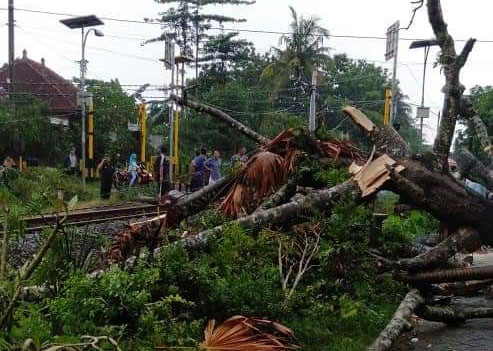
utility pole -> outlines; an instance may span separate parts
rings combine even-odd
[[[164,63],[165,69],[171,69],[171,79],[169,87],[169,93],[170,95],[175,93],[175,44],[169,37],[165,41],[165,49],[164,58],[160,60]],[[174,130],[174,103],[170,100],[169,107],[169,126],[170,130],[169,133],[169,162],[170,166],[169,173],[169,180],[170,184],[173,184],[173,153],[174,143],[173,138]]]
[[[397,95],[397,73],[398,53],[399,31],[400,26],[400,22],[397,21],[387,29],[387,38],[385,58],[388,60],[392,58],[394,59],[393,67],[392,84],[392,106],[390,120],[390,124],[394,123],[397,117],[397,104],[398,100]]]
[[[309,132],[315,132],[316,128],[316,102],[318,79],[318,72],[319,71],[315,70],[312,73],[312,81],[311,94],[310,105],[309,126]]]
[[[430,49],[431,46],[438,45],[438,40],[434,39],[429,40],[421,40],[413,41],[410,46],[410,49],[420,48],[423,47],[424,49],[424,60],[423,73],[422,86],[421,105],[417,109],[417,118],[420,119],[420,141],[423,145],[423,122],[424,118],[429,118],[429,108],[424,106],[425,86],[426,75],[427,65],[427,61]]]
[[[14,78],[15,80],[14,73],[15,56],[14,35],[14,0],[8,0],[8,42],[9,40],[8,46],[9,54],[8,52],[9,72],[9,81],[8,88],[9,98],[13,101],[14,85]]]
[[[80,91],[78,95],[81,107],[81,127],[82,131],[81,139],[82,181],[83,191],[86,191],[86,123],[87,111],[86,106],[90,97],[86,92],[86,78],[87,62],[85,58],[85,49],[88,36],[93,31],[95,36],[100,37],[105,35],[99,30],[92,28],[85,32],[86,28],[105,24],[101,20],[94,15],[90,15],[88,16],[83,16],[60,20],[61,23],[71,29],[81,29],[81,50],[80,71]]]

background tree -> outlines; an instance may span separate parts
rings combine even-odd
[[[327,54],[328,48],[323,45],[323,38],[328,37],[329,31],[319,25],[320,19],[316,17],[305,18],[299,17],[294,9],[290,7],[292,18],[290,25],[290,35],[283,35],[280,39],[280,45],[285,44],[285,49],[277,48],[273,48],[275,56],[274,61],[266,67],[262,73],[261,79],[270,82],[276,90],[289,86],[299,87],[304,93],[310,89],[312,72],[319,67],[323,62],[329,58]]]
[[[239,0],[154,0],[162,4],[171,4],[176,3],[177,7],[172,7],[158,15],[162,16],[156,20],[161,23],[167,31],[158,38],[150,41],[160,41],[171,35],[175,39],[181,50],[181,54],[187,56],[195,58],[196,74],[196,78],[198,75],[199,50],[201,40],[210,37],[206,32],[212,28],[213,23],[221,24],[231,22],[243,22],[247,20],[243,19],[237,19],[217,13],[203,13],[203,7],[210,5],[249,5],[255,3],[255,1]]]

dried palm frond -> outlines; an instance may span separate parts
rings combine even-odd
[[[264,351],[285,350],[297,348],[297,346],[288,342],[288,340],[294,337],[292,330],[280,324],[265,319],[249,318],[242,316],[235,316],[228,319],[221,324],[217,326],[215,320],[210,320],[204,332],[204,340],[199,346],[201,350],[222,351]]]
[[[146,247],[153,249],[159,244],[160,234],[163,230],[174,226],[181,221],[183,213],[177,205],[177,198],[167,195],[160,199],[160,210],[163,214],[157,216],[150,219],[139,222],[133,223],[115,235],[110,249],[107,255],[107,262],[122,262],[141,248]]]
[[[268,196],[276,191],[287,181],[288,169],[285,164],[285,159],[279,155],[268,151],[260,151],[252,156],[230,190],[221,204],[220,208],[227,216],[236,217],[241,214],[251,212],[265,196]]]
[[[261,147],[259,151],[251,157],[237,177],[234,184],[222,202],[219,208],[226,215],[233,218],[250,213],[261,203],[264,198],[273,194],[287,181],[288,174],[294,171],[298,159],[302,152],[295,139],[297,135],[294,130],[290,128],[282,132],[269,142]],[[313,148],[333,159],[346,158],[357,162],[365,159],[362,152],[354,146],[351,142],[334,140],[324,141],[319,141],[312,137],[306,137],[305,141],[312,144]]]

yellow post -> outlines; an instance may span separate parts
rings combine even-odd
[[[174,158],[173,162],[175,166],[174,168],[175,172],[175,174],[177,174],[179,170],[179,112],[177,108],[175,115],[174,124],[174,128],[173,132],[174,132],[173,138],[174,146],[173,145],[174,150],[173,152]]]
[[[22,155],[20,156],[19,157],[19,164],[18,162],[19,171],[23,171],[24,170],[23,159]]]
[[[392,101],[392,93],[391,89],[386,89],[385,92],[384,112],[384,125],[386,125],[390,124],[390,116]]]
[[[143,103],[139,105],[139,109],[138,114],[139,114],[140,134],[140,139],[141,143],[140,148],[140,158],[141,162],[145,162],[146,160],[146,152],[147,130],[147,114],[146,105],[147,104]]]
[[[88,155],[89,177],[93,179],[95,175],[94,148],[94,110],[93,101],[90,97],[88,104],[87,124],[88,146]]]

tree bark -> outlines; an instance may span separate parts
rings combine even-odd
[[[368,349],[368,351],[385,351],[390,349],[392,345],[409,323],[409,319],[413,313],[424,301],[417,289],[412,289],[405,297],[394,314],[392,319]]]
[[[453,282],[475,280],[493,279],[493,266],[484,266],[480,267],[438,270],[429,272],[419,273],[414,275],[407,273],[401,273],[395,275],[397,279],[403,282],[414,285],[419,285],[437,283]]]
[[[355,124],[366,133],[375,144],[377,154],[386,154],[392,157],[397,158],[408,157],[411,155],[411,151],[406,143],[393,127],[389,126],[384,126],[378,127],[364,114],[360,111],[352,107],[347,107],[343,109],[343,113],[350,117]]]
[[[397,266],[402,269],[413,271],[420,270],[434,266],[447,264],[448,259],[460,251],[472,252],[481,246],[481,241],[478,232],[471,228],[461,228],[436,246],[425,252],[413,258],[407,259],[402,259],[397,262]]]
[[[227,225],[238,225],[245,228],[252,229],[259,229],[263,227],[269,227],[282,224],[287,222],[301,220],[303,215],[315,209],[319,209],[328,210],[339,200],[343,197],[349,197],[358,200],[361,193],[356,184],[352,181],[347,181],[329,189],[320,190],[313,193],[277,207],[255,213],[230,222]],[[207,230],[179,241],[184,246],[193,248],[205,245],[210,237],[220,234],[224,230],[225,225],[221,225]],[[154,252],[155,257],[159,256],[161,248],[157,248]]]
[[[453,38],[449,33],[443,15],[440,0],[428,0],[427,5],[429,21],[441,48],[440,61],[445,75],[444,98],[442,113],[439,129],[434,143],[433,150],[438,157],[444,172],[448,169],[448,164],[447,160],[452,141],[457,119],[461,109],[461,101],[464,88],[460,83],[459,77],[460,71],[464,65],[475,43],[475,39],[469,39],[466,43],[461,53],[457,55]]]
[[[281,187],[278,191],[266,199],[253,213],[255,213],[272,208],[276,207],[282,204],[294,195],[296,191],[296,185],[297,183],[295,179],[290,179],[286,184]]]
[[[463,323],[470,319],[481,318],[493,318],[493,308],[481,308],[465,307],[461,308],[443,307],[425,306],[418,310],[418,315],[422,318],[430,321],[441,322],[449,324],[458,324]]]
[[[230,116],[219,109],[197,102],[182,98],[172,94],[170,98],[180,105],[189,107],[199,112],[208,114],[213,117],[245,135],[252,140],[262,145],[268,143],[270,140],[259,134]]]
[[[488,168],[480,161],[468,150],[464,148],[459,148],[454,154],[454,159],[457,163],[461,172],[462,176],[465,178],[469,178],[476,181],[484,183],[488,189],[493,189],[493,171]]]

